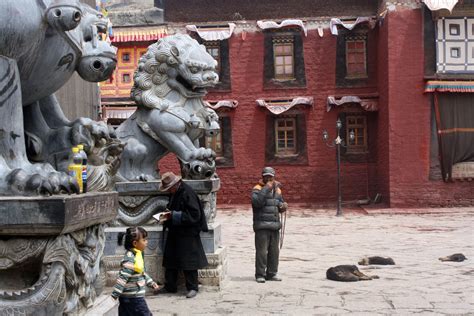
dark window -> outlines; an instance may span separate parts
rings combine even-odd
[[[363,163],[376,161],[376,135],[375,135],[377,128],[377,112],[367,112],[359,108],[358,105],[350,106],[350,105],[346,107],[345,112],[340,112],[337,117],[341,120],[342,126],[340,132],[340,136],[343,140],[345,144],[345,147],[341,147],[341,159],[344,161],[354,163]],[[350,140],[350,134],[351,130],[354,134],[354,140]]]
[[[285,164],[297,164],[295,165],[307,164],[306,133],[306,119],[304,113],[296,112],[293,111],[288,114],[281,114],[276,116],[272,114],[267,116],[266,139],[266,152],[265,156],[267,164],[276,164],[280,163]]]
[[[125,62],[130,62],[130,54],[128,53],[123,53],[122,56],[122,61]]]
[[[304,63],[303,44],[301,34],[301,30],[297,29],[290,29],[283,31],[265,31],[264,48],[264,88],[271,88],[304,87],[306,84]]]
[[[230,72],[229,53],[229,47],[228,40],[216,41],[204,41],[200,38],[195,36],[195,39],[199,42],[205,45],[207,52],[217,61],[217,65],[216,70],[219,76],[219,82],[214,88],[208,89],[209,91],[218,90],[230,90],[231,88]]]
[[[460,48],[456,47],[454,47],[450,49],[450,54],[452,58],[460,58]]]
[[[122,75],[122,82],[125,83],[129,83],[131,82],[131,78],[130,74],[126,73]]]
[[[346,114],[346,122],[345,137],[347,145],[347,153],[365,153],[367,150],[367,120],[366,116],[360,115],[356,115]],[[354,138],[352,141],[350,138],[350,132],[354,132]]]
[[[216,154],[216,165],[220,167],[233,167],[233,152],[232,139],[231,118],[228,116],[223,116],[220,112],[219,115],[220,133],[213,137],[209,137],[205,136],[201,138],[200,143],[204,147],[213,149]]]
[[[346,79],[357,78],[366,78],[367,74],[366,42],[365,40],[357,39],[346,38]]]
[[[274,63],[274,67],[275,79],[282,80],[289,80],[294,79],[294,61],[293,48],[294,46],[292,38],[285,38],[275,37],[273,43]]]
[[[368,81],[367,49],[367,29],[362,27],[359,29],[351,31],[340,29],[337,39],[336,66],[336,83],[338,87],[367,85]]]
[[[209,54],[217,61],[217,65],[216,69],[218,74],[220,74],[221,57],[220,48],[220,43],[217,41],[208,41],[210,42],[205,42],[206,49]]]
[[[296,132],[296,117],[283,117],[281,118],[276,118],[274,123],[275,127],[275,140],[276,156],[284,157],[285,156],[291,156],[296,154],[297,145]]]
[[[222,157],[223,155],[222,132],[221,134],[221,132],[216,135],[212,136],[205,136],[205,147],[211,149],[215,152],[217,157]]]
[[[452,35],[460,35],[460,25],[458,24],[449,24],[449,34]]]

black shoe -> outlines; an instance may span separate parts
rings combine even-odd
[[[191,290],[187,292],[186,297],[187,298],[193,298],[197,295],[197,291],[195,290]]]
[[[155,294],[160,294],[175,293],[177,292],[177,290],[173,291],[168,290],[166,287],[161,287],[159,290],[155,291]]]

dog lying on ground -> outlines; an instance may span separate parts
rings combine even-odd
[[[446,261],[461,262],[468,259],[461,253],[457,253],[449,256],[439,258],[440,261]]]
[[[393,259],[389,257],[371,256],[373,257],[365,257],[361,259],[358,263],[360,265],[395,265],[395,263]]]
[[[366,280],[378,279],[380,277],[373,275],[375,276],[370,276],[366,275],[359,271],[359,269],[354,265],[340,265],[333,267],[329,268],[326,272],[327,279],[336,281],[347,282],[353,282],[357,281]]]

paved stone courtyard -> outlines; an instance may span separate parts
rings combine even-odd
[[[223,243],[227,248],[228,271],[226,280],[220,290],[202,286],[197,298],[186,300],[184,288],[179,294],[166,294],[147,297],[147,302],[155,315],[222,315],[230,314],[243,315],[316,315],[339,314],[368,315],[382,314],[451,315],[474,315],[474,208],[462,208],[419,210],[395,210],[359,212],[349,211],[342,217],[334,216],[335,211],[312,209],[291,209],[287,219],[284,243],[280,258],[280,275],[284,281],[257,284],[254,279],[254,253],[251,208],[247,206],[218,210],[217,221],[222,224]],[[378,275],[380,279],[368,281],[345,283],[326,280],[325,273],[328,267],[343,264],[354,264],[365,255],[389,256],[394,259],[396,266],[358,266],[362,272],[369,275]],[[461,252],[469,259],[460,263],[439,261],[438,257]]]

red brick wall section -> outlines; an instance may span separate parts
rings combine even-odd
[[[232,92],[210,92],[209,99],[234,99],[239,101],[238,107],[230,113],[232,128],[234,167],[218,168],[218,174],[222,182],[222,187],[218,195],[218,204],[249,203],[251,190],[260,178],[261,169],[265,166],[265,128],[267,111],[256,107],[255,100],[261,98],[285,98],[297,96],[314,96],[315,107],[300,109],[306,113],[308,164],[303,166],[275,165],[278,180],[282,182],[284,196],[290,202],[326,204],[336,204],[336,161],[335,150],[326,147],[321,137],[323,129],[327,129],[333,138],[335,134],[335,123],[339,108],[326,113],[327,95],[349,95],[379,92],[379,107],[377,127],[377,159],[372,164],[343,162],[341,167],[343,200],[347,201],[372,197],[377,193],[381,193],[384,201],[394,207],[440,205],[474,205],[473,183],[462,183],[446,184],[441,181],[428,181],[429,157],[430,106],[427,96],[423,94],[423,61],[421,13],[417,10],[413,11],[399,8],[397,12],[390,12],[381,27],[377,26],[369,38],[369,69],[377,69],[367,87],[338,89],[335,85],[336,38],[325,29],[324,37],[320,38],[315,30],[310,30],[304,39],[304,53],[307,87],[295,89],[263,89],[263,51],[264,45],[262,32],[248,33],[244,41],[238,33],[232,36],[229,42]],[[175,158],[168,157],[159,163],[161,172],[178,169]]]
[[[260,179],[261,170],[265,165],[265,128],[267,111],[257,107],[255,100],[259,98],[286,98],[296,96],[314,96],[315,106],[301,109],[306,114],[307,126],[308,166],[275,165],[278,180],[283,183],[283,192],[286,199],[291,202],[336,203],[336,157],[334,149],[327,148],[322,139],[322,130],[327,129],[333,138],[335,134],[335,125],[338,109],[326,113],[326,101],[328,95],[355,93],[349,89],[335,89],[335,79],[336,37],[330,34],[329,30],[325,29],[324,37],[320,38],[312,29],[304,39],[304,55],[306,71],[307,87],[298,89],[263,89],[263,34],[259,32],[247,34],[245,41],[237,34],[230,39],[230,58],[232,91],[225,93],[212,92],[208,99],[235,99],[239,101],[238,107],[230,113],[232,124],[234,167],[217,169],[222,182],[222,187],[218,195],[218,203],[224,204],[237,203],[249,203],[251,189]],[[344,201],[366,198],[368,184],[367,167],[365,163],[343,163],[341,168],[343,196]],[[174,168],[174,159],[166,158],[160,164],[161,172]],[[359,93],[375,93],[376,82],[374,77],[370,87],[354,89]],[[376,68],[373,63],[377,59],[371,59],[372,69]]]
[[[422,15],[420,10],[400,10],[389,14],[388,42],[389,46],[389,110],[390,172],[391,207],[430,206],[448,206],[459,205],[470,206],[474,205],[474,186],[472,182],[445,183],[441,181],[429,181],[430,118],[430,105],[429,96],[423,93],[424,84],[423,75],[424,70],[423,65]]]
[[[388,77],[389,66],[388,61],[389,44],[388,39],[388,32],[390,25],[390,21],[387,17],[383,23],[377,26],[378,39],[377,44],[378,57],[377,64],[378,83],[379,103],[378,120],[377,125],[378,129],[377,134],[377,161],[375,167],[371,169],[370,176],[371,187],[374,190],[372,194],[380,193],[382,196],[382,202],[386,204],[390,204],[390,191],[389,170],[390,166],[389,155],[389,120]]]

